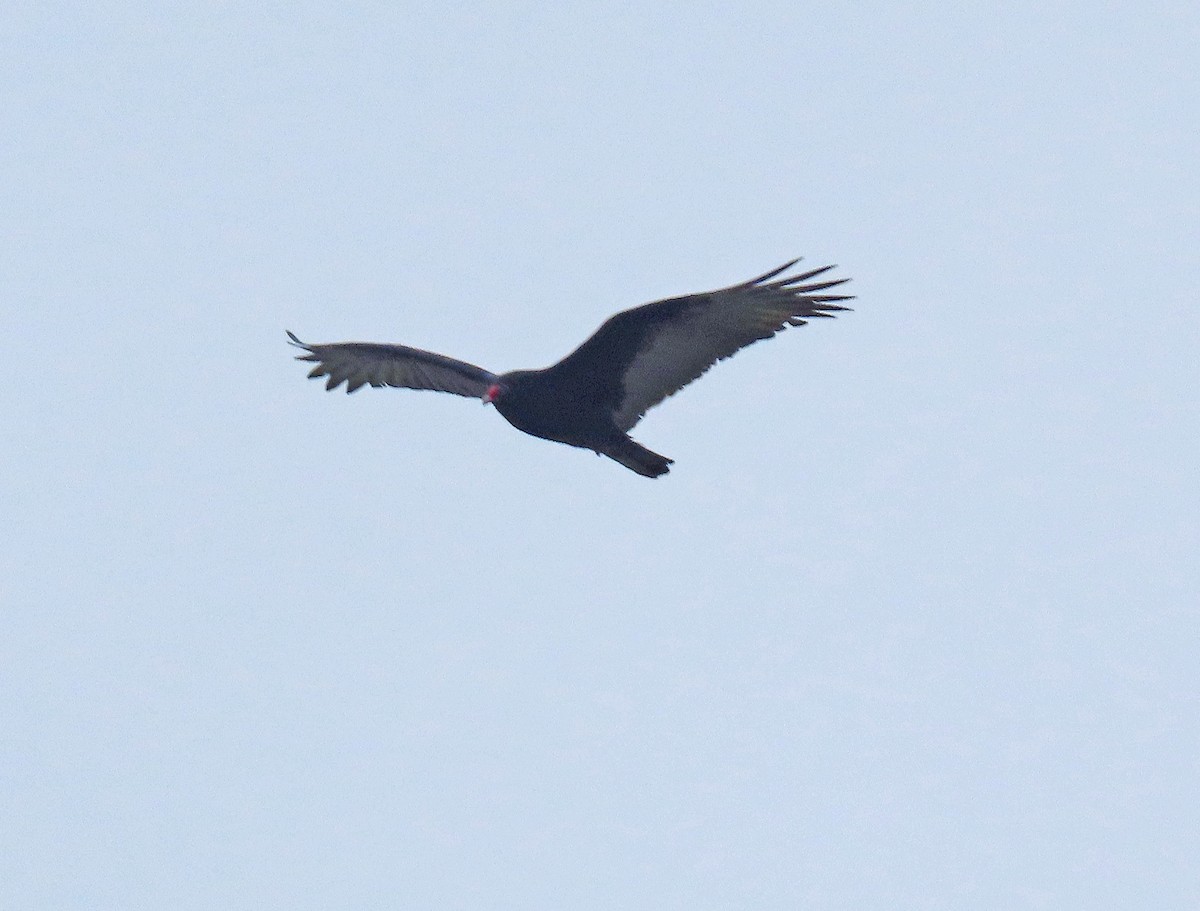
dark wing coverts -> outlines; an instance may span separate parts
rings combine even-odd
[[[711,292],[658,301],[617,314],[604,323],[596,333],[551,370],[602,377],[606,372],[616,370],[623,380],[609,391],[614,406],[613,423],[627,433],[648,410],[703,374],[712,365],[756,341],[769,338],[786,327],[803,325],[809,317],[832,317],[834,312],[849,309],[835,303],[852,297],[817,293],[850,280],[809,281],[835,267],[828,266],[793,276],[770,281],[800,261],[796,259],[753,280]]]
[[[304,350],[306,354],[297,356],[297,360],[316,362],[309,374],[310,379],[327,376],[326,390],[332,390],[345,381],[347,394],[365,385],[376,387],[388,386],[439,391],[480,399],[497,377],[483,368],[435,353],[400,345],[352,342],[325,344],[305,344],[288,330],[291,344]]]

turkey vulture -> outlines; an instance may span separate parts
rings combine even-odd
[[[290,344],[306,352],[296,359],[316,363],[309,378],[328,376],[327,391],[345,382],[347,394],[365,385],[434,390],[483,399],[518,429],[535,436],[595,451],[648,478],[666,474],[673,461],[639,445],[627,435],[648,410],[703,374],[714,363],[759,340],[767,339],[786,327],[803,325],[809,317],[831,317],[852,296],[820,294],[850,279],[810,281],[835,267],[828,266],[788,277],[778,277],[800,262],[799,258],[747,282],[719,290],[653,302],[614,315],[573,352],[549,368],[496,374],[474,365],[431,352],[399,345],[353,342],[307,345],[289,331]]]

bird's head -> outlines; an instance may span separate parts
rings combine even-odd
[[[543,371],[516,370],[507,372],[495,377],[482,396],[483,405],[492,404],[502,411],[506,405],[510,407],[527,398],[528,379],[539,375]]]

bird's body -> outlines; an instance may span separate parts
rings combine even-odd
[[[366,343],[304,344],[290,332],[291,343],[307,352],[297,358],[317,363],[309,377],[328,376],[327,390],[346,382],[349,393],[364,385],[430,389],[479,398],[492,405],[517,429],[538,437],[596,451],[646,477],[666,474],[672,461],[639,445],[627,435],[647,410],[704,373],[714,363],[759,340],[769,338],[788,325],[802,325],[807,318],[831,316],[849,296],[817,294],[849,279],[809,282],[832,266],[772,281],[799,261],[793,261],[749,282],[716,291],[654,302],[616,314],[568,356],[543,370],[520,370],[498,375],[471,364],[406,346]]]
[[[500,378],[494,398],[489,399],[505,419],[518,429],[535,436],[596,452],[614,459],[634,471],[648,477],[656,477],[667,472],[672,461],[639,445],[616,426],[602,391],[602,385],[560,383],[552,367],[542,371],[515,371]]]

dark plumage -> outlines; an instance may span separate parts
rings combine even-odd
[[[800,262],[795,260],[750,281],[715,291],[658,301],[615,314],[573,352],[549,368],[494,374],[477,366],[434,353],[399,345],[361,343],[305,344],[289,331],[290,343],[306,352],[296,359],[317,363],[308,377],[328,377],[326,388],[332,390],[345,381],[348,394],[365,385],[437,390],[480,399],[494,406],[512,425],[531,435],[591,450],[611,458],[643,476],[657,477],[668,472],[672,461],[641,446],[627,435],[648,410],[703,374],[709,367],[755,341],[769,338],[786,327],[802,325],[810,318],[832,316],[850,296],[821,293],[850,279],[811,281],[834,267],[828,266],[786,278],[776,278]]]

